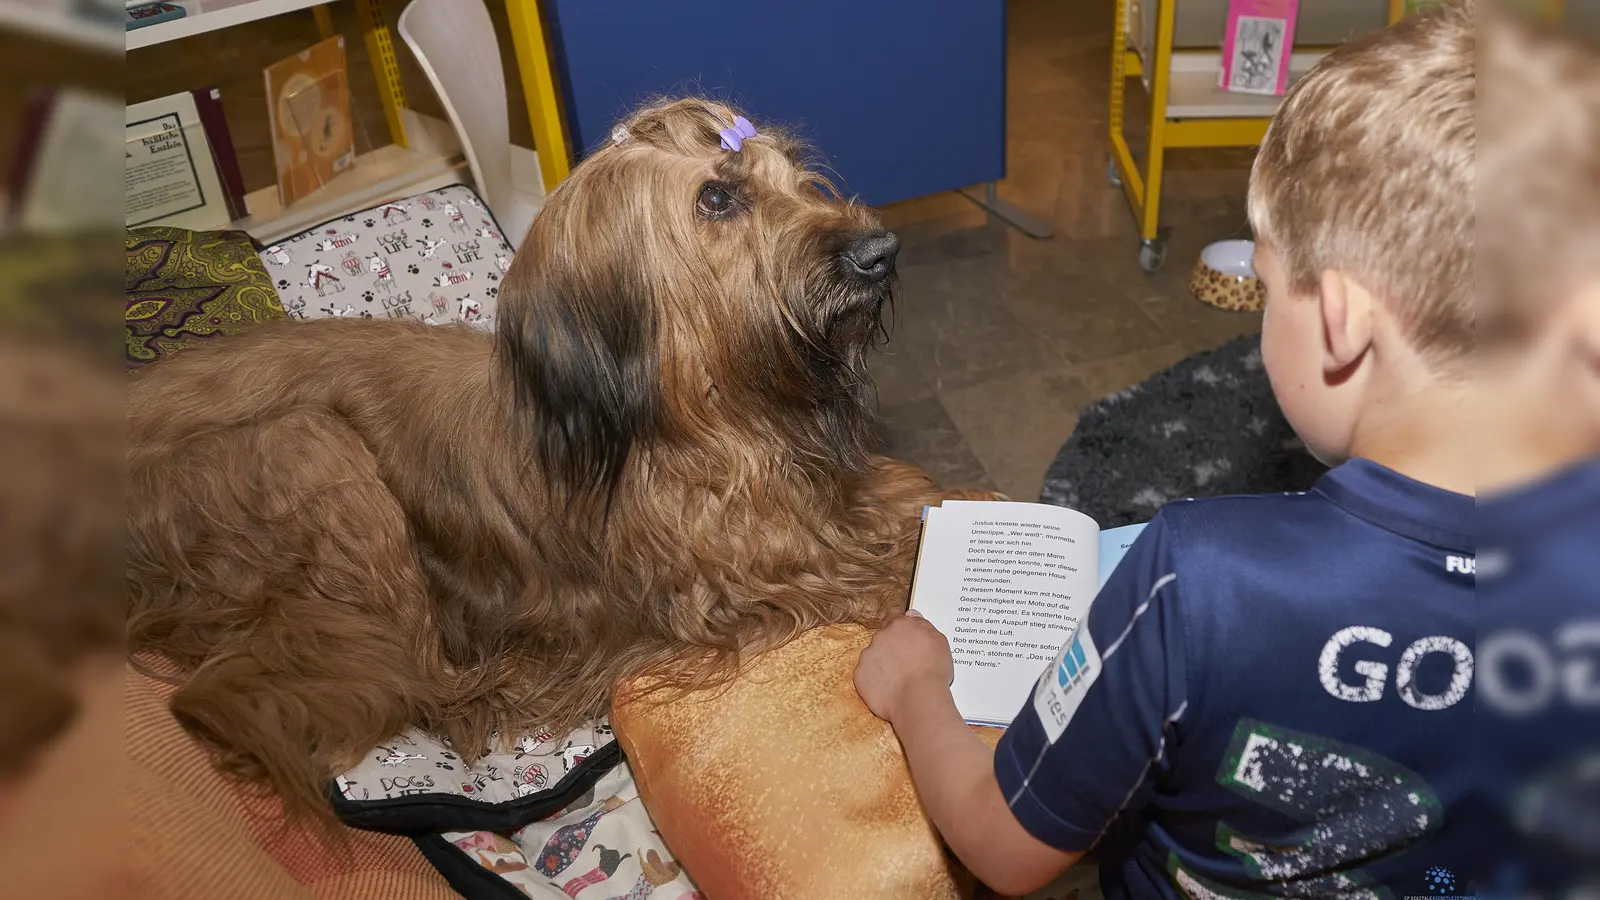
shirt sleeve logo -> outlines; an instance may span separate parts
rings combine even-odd
[[[1054,743],[1065,730],[1089,689],[1098,678],[1102,668],[1100,655],[1087,629],[1081,628],[1062,648],[1052,666],[1039,681],[1035,692],[1034,707],[1050,743]]]

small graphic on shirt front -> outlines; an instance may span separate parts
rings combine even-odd
[[[1034,706],[1050,743],[1054,743],[1063,732],[1102,670],[1101,658],[1092,638],[1085,628],[1081,627],[1063,647],[1052,666],[1041,678],[1035,690]]]
[[[1241,859],[1251,877],[1275,883],[1293,883],[1310,891],[1302,896],[1362,896],[1367,882],[1359,867],[1399,851],[1442,825],[1442,803],[1422,776],[1376,753],[1334,740],[1245,718],[1239,721],[1217,774],[1217,782],[1230,791],[1304,824],[1289,837],[1273,840],[1239,833],[1223,822],[1217,825],[1218,848]]]
[[[1430,891],[1436,894],[1455,894],[1456,886],[1455,877],[1451,871],[1443,867],[1434,866],[1424,872],[1424,880]]]
[[[1448,868],[1441,866],[1430,866],[1423,871],[1421,881],[1427,893],[1406,895],[1402,900],[1475,900],[1475,894],[1461,894],[1456,875]]]

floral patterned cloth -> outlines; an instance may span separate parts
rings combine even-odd
[[[624,762],[597,781],[593,790],[556,815],[507,835],[479,831],[447,833],[443,836],[476,863],[536,900],[705,900],[669,852],[640,800],[631,771]]]

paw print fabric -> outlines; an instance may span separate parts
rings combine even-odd
[[[499,286],[514,254],[484,202],[466,185],[456,185],[390,202],[320,225],[266,248],[260,254],[289,318],[417,318],[431,325],[459,323],[484,331],[493,331]]]
[[[644,806],[626,760],[599,774],[562,808],[510,831],[455,831],[446,826],[435,833],[483,872],[468,879],[480,887],[487,876],[534,900],[705,900],[668,849]],[[449,818],[459,820],[459,798],[490,804],[512,803],[551,786],[616,740],[610,724],[604,717],[566,734],[543,730],[501,743],[469,765],[447,744],[412,728],[371,749],[364,761],[334,780],[334,807],[343,816],[355,806],[386,807],[412,800],[450,809]],[[407,833],[417,833],[417,819],[408,819]],[[454,882],[457,873],[441,865],[441,871]]]
[[[412,728],[373,749],[361,763],[335,779],[334,786],[344,801],[359,803],[405,797],[425,798],[431,795],[449,794],[493,804],[514,801],[555,786],[581,763],[615,740],[607,720],[602,718],[561,736],[546,731],[520,737],[506,748],[494,748],[468,766],[445,742]]]

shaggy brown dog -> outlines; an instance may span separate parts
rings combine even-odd
[[[825,623],[872,622],[903,606],[920,506],[938,498],[936,486],[915,468],[873,455],[873,401],[865,363],[891,289],[896,240],[865,207],[837,201],[821,178],[797,165],[794,142],[766,129],[736,153],[718,147],[735,111],[717,103],[688,99],[643,109],[547,199],[502,288],[498,333],[492,341],[465,330],[346,320],[269,327],[164,361],[134,379],[130,395],[128,576],[133,650],[157,650],[192,670],[173,708],[239,774],[265,777],[301,811],[320,811],[325,781],[405,725],[443,734],[469,755],[500,734],[568,724],[603,713],[617,680],[654,673],[681,687],[715,682],[739,660]]]

